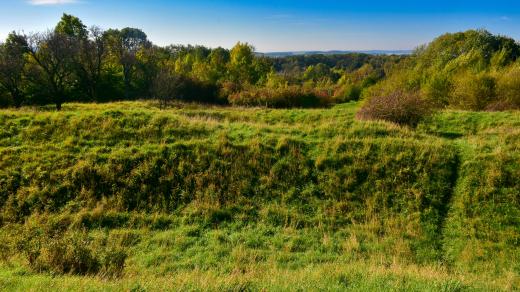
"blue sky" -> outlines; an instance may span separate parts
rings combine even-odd
[[[520,0],[469,1],[465,0],[410,1],[350,0],[339,1],[325,0],[317,1],[301,0],[297,1],[281,0],[276,1],[226,0],[142,0],[2,0],[0,14],[0,39],[4,38],[12,30],[29,32],[45,30],[54,26],[63,12],[73,14],[81,18],[87,26],[97,25],[103,28],[122,28],[128,26],[143,29],[154,43],[161,45],[172,44],[198,44],[214,47],[220,46],[229,48],[239,41],[250,42],[261,52],[276,51],[331,50],[412,49],[431,40],[443,32],[453,32],[474,28],[485,28],[494,33],[508,35],[520,41]]]

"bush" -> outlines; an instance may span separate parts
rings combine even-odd
[[[432,74],[431,78],[424,83],[421,88],[421,94],[429,101],[440,107],[449,105],[449,97],[452,91],[452,86],[453,86],[451,78],[446,74],[440,73]]]
[[[100,259],[101,267],[99,274],[105,277],[110,278],[121,277],[123,274],[127,257],[127,253],[123,250],[119,248],[114,248],[108,250],[103,253]]]
[[[220,104],[225,103],[224,99],[219,98],[219,88],[215,85],[208,82],[204,82],[196,79],[181,75],[174,74],[166,70],[161,70],[156,76],[152,86],[152,91],[154,98],[158,99],[162,108],[174,100],[193,102],[198,102]]]
[[[326,92],[314,90],[307,90],[297,86],[288,86],[290,87],[276,88],[277,89],[262,87],[264,88],[252,87],[230,95],[228,98],[229,103],[236,106],[263,106],[271,108],[304,108],[319,107],[328,105],[331,103],[331,99]]]
[[[499,100],[492,102],[486,106],[485,110],[490,112],[499,111],[504,111],[518,109],[520,108],[520,104],[512,102],[513,101],[500,99]]]
[[[376,95],[368,99],[356,115],[358,119],[365,120],[382,120],[392,122],[401,125],[405,125],[415,127],[422,119],[431,114],[433,108],[430,103],[421,98],[417,93],[413,93],[400,91],[395,91],[391,93]]]
[[[219,96],[221,99],[228,100],[228,97],[242,90],[242,88],[240,84],[235,82],[229,81],[224,81],[220,86],[219,92]]]
[[[508,70],[504,73],[498,77],[496,86],[497,96],[499,101],[489,105],[486,109],[491,110],[520,109],[520,66],[518,65]]]
[[[495,81],[493,77],[485,73],[477,74],[475,75],[467,72],[455,78],[454,87],[451,99],[452,99],[451,104],[458,108],[469,110],[483,110],[488,105],[494,101],[496,96],[495,91]]]
[[[31,266],[34,269],[38,271],[48,271],[57,274],[74,274],[81,275],[94,274],[98,272],[100,268],[100,263],[89,246],[92,240],[87,233],[78,231],[79,232],[69,232],[62,237],[46,238],[42,238],[41,247],[39,251],[39,255]]]
[[[342,103],[352,101],[356,101],[360,99],[362,91],[363,88],[357,85],[353,84],[346,84],[348,85],[339,86],[334,93],[334,100],[338,103]]]
[[[37,222],[27,223],[16,233],[16,237],[12,239],[15,247],[15,251],[23,255],[26,259],[30,269],[36,272],[48,272],[55,274],[94,275],[98,274],[107,277],[118,277],[122,275],[124,269],[127,256],[126,252],[119,247],[96,246],[94,239],[84,230],[68,230],[66,226],[62,226],[50,220],[37,220]]]

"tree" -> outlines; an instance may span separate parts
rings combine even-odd
[[[55,28],[55,32],[72,37],[78,39],[86,39],[88,36],[88,32],[87,28],[80,19],[72,15],[66,14],[64,13],[60,21]]]
[[[318,63],[317,65],[310,65],[306,70],[304,74],[304,79],[306,80],[319,81],[328,78],[330,78],[331,74],[331,72],[330,68],[326,65],[322,63]]]
[[[254,59],[254,48],[250,45],[246,43],[242,43],[238,42],[231,50],[230,55],[230,61],[229,66],[230,76],[233,81],[243,84],[251,84],[255,81],[253,77],[254,73],[253,63]]]
[[[111,54],[115,57],[118,63],[122,66],[125,89],[125,98],[129,99],[132,83],[132,77],[136,67],[137,61],[136,55],[139,50],[150,45],[146,35],[142,30],[134,28],[125,28],[121,30],[109,30],[105,33],[109,42]]]
[[[154,98],[158,100],[161,109],[167,106],[168,103],[174,100],[177,96],[179,92],[179,88],[181,87],[181,80],[175,75],[167,68],[162,68],[156,75],[153,82],[152,89],[152,94]]]
[[[74,38],[59,32],[52,31],[41,34],[33,34],[28,39],[28,53],[30,57],[32,68],[30,76],[33,82],[41,85],[47,96],[56,106],[57,111],[61,110],[63,104],[67,99],[75,82],[74,74],[75,72],[75,60],[78,53],[78,45]]]
[[[148,46],[139,50],[137,56],[136,69],[137,67],[136,73],[134,79],[138,86],[139,91],[138,92],[141,97],[151,97],[152,93],[152,89],[155,77],[162,68],[166,68],[165,64],[168,59],[168,54],[166,50],[157,46]]]
[[[254,47],[246,43],[242,43],[238,42],[230,51],[230,61],[228,65],[230,79],[235,82],[245,85],[249,84],[253,85],[259,83],[257,82],[264,83],[267,79],[267,75],[272,71],[273,65],[269,58],[260,58],[255,55],[254,51]]]
[[[102,71],[106,57],[106,40],[104,32],[99,27],[93,27],[89,29],[89,37],[81,40],[80,43],[80,51],[77,62],[78,70],[78,74],[80,78],[80,82],[90,100],[95,101],[99,100],[98,91],[102,76]]]
[[[218,77],[224,77],[222,76],[226,74],[226,67],[230,60],[230,55],[229,51],[220,47],[211,51],[210,55],[209,56],[209,62],[212,69],[215,73],[215,74],[222,75]]]
[[[24,69],[26,62],[25,54],[28,52],[28,46],[26,37],[13,32],[9,34],[5,43],[0,45],[0,87],[4,88],[10,96],[16,108],[21,106],[25,98],[22,86],[23,86],[23,81]]]

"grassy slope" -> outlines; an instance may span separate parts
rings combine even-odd
[[[518,113],[442,113],[413,131],[382,123],[363,123],[354,121],[355,103],[324,110],[205,109],[197,106],[161,111],[146,103],[115,103],[103,105],[67,105],[62,113],[23,111],[0,111],[0,194],[4,259],[0,287],[22,289],[57,287],[73,290],[79,286],[110,289],[157,288],[248,289],[387,289],[406,290],[511,289],[519,283],[519,194],[518,175],[520,119]],[[31,223],[41,229],[58,225],[70,230],[87,229],[93,241],[124,248],[128,255],[124,277],[106,282],[101,277],[51,276],[34,272],[25,265],[26,257],[16,249],[17,241]]]

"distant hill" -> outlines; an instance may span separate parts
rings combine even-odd
[[[275,52],[259,53],[259,55],[276,58],[279,57],[295,56],[304,55],[333,55],[355,53],[360,53],[374,55],[407,55],[411,54],[414,50],[373,50],[355,51],[351,51],[334,50],[330,51],[297,51],[279,52]]]

